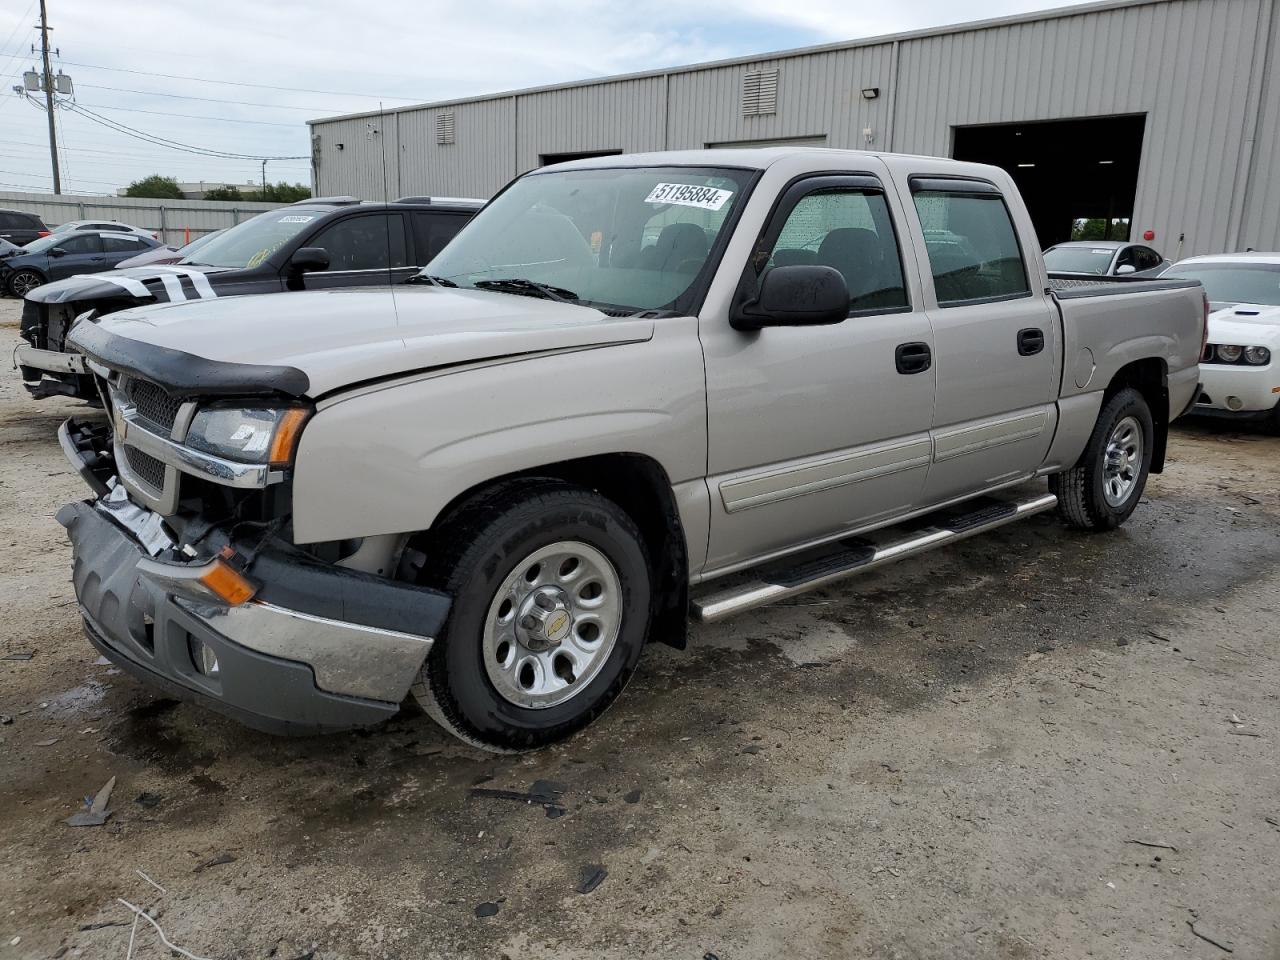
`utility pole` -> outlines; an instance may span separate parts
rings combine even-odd
[[[54,112],[54,81],[50,59],[49,30],[46,0],[40,0],[41,23],[39,28],[41,32],[41,48],[43,63],[43,83],[45,95],[53,181],[53,194],[61,195],[61,187]]]
[[[262,160],[262,193],[260,198],[262,202],[266,202],[267,198],[267,191],[266,168],[267,160]]]

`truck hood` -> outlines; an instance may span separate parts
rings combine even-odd
[[[1280,344],[1280,306],[1239,304],[1233,304],[1216,310],[1209,316],[1209,343],[1237,344],[1243,346],[1256,345],[1274,347]]]
[[[145,372],[147,345],[158,355],[199,358],[193,366],[225,365],[243,379],[257,365],[265,371],[295,370],[305,377],[305,387],[292,389],[316,397],[356,384],[422,370],[542,352],[580,349],[647,340],[653,335],[653,319],[612,318],[593,308],[503,293],[422,286],[402,286],[392,290],[385,288],[296,292],[284,296],[224,298],[132,308],[105,316],[98,324],[79,324],[71,338],[88,353],[112,362],[92,347],[102,339],[91,332],[100,330],[113,341],[112,356],[132,351],[145,359],[128,361],[138,371]],[[183,384],[155,377],[180,389],[199,392],[200,383]],[[303,382],[294,376],[287,381],[295,385]]]
[[[187,291],[182,295],[195,297],[215,295],[207,282],[199,281],[213,273],[226,272],[231,268],[219,268],[150,264],[145,266],[76,275],[40,286],[30,291],[25,298],[40,303],[53,304],[104,299],[132,298],[141,301],[170,300],[164,279],[167,275],[170,284],[187,277]]]

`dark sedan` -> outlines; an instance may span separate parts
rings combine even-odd
[[[10,295],[22,298],[33,289],[46,283],[77,275],[95,273],[113,269],[121,262],[159,245],[154,239],[140,235],[101,231],[82,231],[67,235],[53,235],[36,240],[26,245],[21,253],[0,261],[0,283]]]

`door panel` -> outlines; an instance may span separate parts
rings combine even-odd
[[[105,256],[103,252],[101,238],[96,234],[75,234],[57,244],[66,252],[60,257],[48,256],[49,267],[48,272],[51,280],[56,280],[82,273],[91,273],[106,269]]]
[[[708,470],[712,510],[707,573],[718,572],[917,507],[929,467],[934,393],[934,372],[899,373],[894,355],[902,343],[932,344],[932,333],[926,313],[909,305],[918,298],[918,286],[904,275],[892,219],[901,213],[872,177],[822,176],[803,179],[789,187],[758,241],[744,280],[739,299],[751,298],[764,271],[781,264],[816,263],[840,270],[853,295],[853,316],[829,326],[772,327],[746,333],[732,329],[723,316],[702,318],[700,326],[707,376],[709,431]]]
[[[933,425],[934,463],[926,483],[925,500],[931,504],[969,494],[1001,482],[1032,474],[1045,458],[1056,421],[1060,341],[1057,312],[1044,296],[1033,292],[1012,217],[999,190],[991,185],[931,180],[911,184],[935,296],[928,312],[935,338],[937,401]]]

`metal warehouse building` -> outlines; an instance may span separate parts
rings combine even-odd
[[[1169,257],[1244,248],[1280,250],[1280,21],[1279,0],[1126,0],[745,58],[321,120],[311,122],[314,185],[319,194],[351,194],[371,199],[421,194],[489,196],[522,171],[561,160],[623,152],[786,143],[944,156],[999,164],[1018,179],[1044,245],[1067,238],[1076,219],[1127,220],[1134,239],[1153,230],[1154,244]]]

